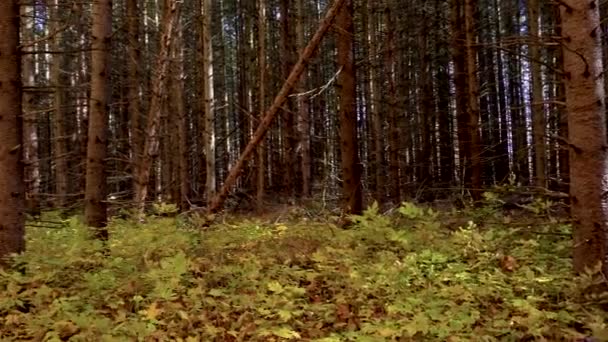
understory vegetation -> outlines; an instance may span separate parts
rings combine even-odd
[[[28,251],[17,258],[13,270],[0,271],[0,339],[4,341],[285,341],[582,341],[593,336],[597,341],[608,340],[608,319],[604,311],[608,298],[582,290],[591,286],[596,276],[573,277],[570,254],[572,247],[569,225],[547,215],[540,202],[514,215],[494,205],[463,211],[436,211],[404,202],[400,207],[382,214],[374,204],[361,216],[354,217],[351,229],[339,229],[331,216],[294,207],[273,218],[218,218],[212,226],[201,229],[195,217],[151,217],[143,224],[117,219],[110,224],[110,239],[105,245],[93,238],[77,216],[64,221],[64,228],[31,227],[27,233]],[[172,209],[159,205],[159,211]]]

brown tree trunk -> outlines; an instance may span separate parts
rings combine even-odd
[[[497,85],[497,91],[499,111],[498,115],[500,123],[498,138],[499,142],[496,148],[495,159],[495,177],[499,184],[507,181],[510,170],[509,159],[509,132],[507,122],[507,107],[505,83],[505,75],[502,49],[499,49],[496,53]],[[496,33],[496,38],[499,42],[499,47],[501,47],[502,35],[500,34],[501,30],[501,20],[498,0],[494,0],[495,12],[495,20],[494,29]]]
[[[179,188],[177,200],[180,210],[184,211],[189,209],[190,183],[189,171],[188,130],[188,122],[185,108],[184,97],[184,63],[183,32],[183,27],[180,20],[178,27],[178,32],[176,38],[176,43],[173,50],[174,70],[173,84],[171,88],[173,101],[177,112],[177,119],[175,123],[177,132],[177,147],[178,153],[176,166],[178,170],[177,178],[179,183]]]
[[[336,19],[337,33],[337,65],[341,70],[337,79],[339,101],[340,125],[340,142],[343,188],[344,213],[349,214],[360,214],[362,210],[362,192],[360,179],[362,167],[359,161],[358,153],[357,130],[356,95],[356,80],[354,54],[354,37],[353,0],[348,0],[342,8]]]
[[[440,174],[439,178],[441,182],[440,187],[448,188],[452,184],[454,177],[454,143],[452,138],[453,132],[453,117],[450,112],[450,82],[449,71],[450,67],[449,44],[449,33],[442,29],[437,33],[438,41],[435,50],[438,59],[436,68],[437,72],[435,77],[437,86],[437,125],[439,133],[439,160]],[[449,28],[446,18],[448,16],[443,9],[443,0],[437,0],[435,5],[437,14],[435,21],[435,26],[443,28]]]
[[[477,201],[481,199],[482,189],[482,172],[483,168],[481,162],[481,139],[479,129],[479,88],[477,76],[477,54],[475,46],[476,45],[475,20],[476,0],[465,0],[465,12],[464,16],[466,49],[468,92],[468,120],[467,127],[471,141],[471,192],[473,200]]]
[[[368,51],[368,86],[369,90],[368,101],[369,113],[371,124],[371,152],[370,150],[373,174],[370,175],[373,179],[375,187],[375,200],[379,203],[383,203],[386,191],[385,185],[383,149],[384,145],[384,135],[382,129],[382,117],[380,109],[381,99],[380,81],[378,77],[378,69],[380,65],[378,58],[380,52],[377,32],[378,18],[376,11],[376,2],[371,1],[366,4],[369,17],[367,21],[368,27],[365,39]]]
[[[5,258],[14,253],[20,253],[25,249],[24,232],[24,191],[22,153],[22,115],[21,62],[19,48],[20,11],[18,0],[5,0],[0,2],[0,26],[2,34],[0,41],[0,219],[0,267],[6,262]]]
[[[388,108],[389,130],[389,173],[392,180],[390,197],[397,204],[401,199],[401,184],[400,171],[401,167],[399,155],[399,151],[401,146],[400,141],[400,123],[398,119],[399,112],[397,106],[399,102],[397,98],[397,91],[395,81],[395,75],[396,71],[395,64],[395,38],[393,29],[389,29],[387,33],[387,41],[388,47],[386,53],[385,73],[388,85]],[[389,5],[387,4],[384,10],[384,16],[388,27],[394,27],[393,14]]]
[[[541,67],[540,62],[541,58],[540,45],[542,44],[539,25],[540,5],[539,0],[528,0],[528,15],[531,40],[529,46],[531,61],[532,89],[532,118],[533,122],[535,178],[535,185],[544,188],[547,186],[546,175],[546,149],[545,130],[546,121],[544,116],[543,93],[543,87],[541,75]]]
[[[310,147],[310,128],[311,130],[309,107],[309,99],[304,96],[299,96],[298,101],[299,135],[301,155],[302,192],[302,196],[306,198],[310,197],[312,192],[312,163]],[[296,37],[298,53],[300,55],[305,47],[305,34],[304,30],[305,24],[305,19],[304,0],[296,0],[297,15],[296,30]],[[303,77],[298,84],[298,93],[304,92],[306,83]]]
[[[231,169],[221,189],[212,200],[208,208],[208,212],[216,212],[222,207],[224,202],[228,196],[230,190],[234,185],[243,168],[245,163],[252,154],[259,143],[263,138],[278,112],[293,89],[304,71],[309,60],[317,49],[322,39],[326,34],[341,8],[347,0],[336,0],[320,24],[316,32],[300,56],[298,61],[294,66],[289,76],[283,84],[279,92],[259,125],[250,141],[235,164]]]
[[[162,32],[160,51],[157,58],[154,78],[152,84],[152,96],[148,116],[144,139],[143,152],[139,163],[136,167],[136,179],[135,200],[138,218],[142,219],[144,214],[145,202],[149,188],[150,174],[154,158],[159,154],[159,129],[161,116],[162,100],[165,94],[169,68],[169,58],[173,42],[174,26],[179,14],[179,2],[175,0],[167,0],[163,19]]]
[[[90,110],[88,128],[86,178],[85,199],[85,223],[93,229],[96,236],[104,240],[108,238],[108,233],[106,228],[107,220],[107,207],[106,198],[107,194],[106,173],[108,116],[108,103],[110,96],[110,45],[112,33],[112,0],[99,0],[93,3],[92,10],[93,22],[92,26],[91,75]]]
[[[564,0],[561,7],[564,67],[570,150],[571,206],[574,230],[574,268],[576,272],[581,273],[600,264],[605,275],[608,270],[607,253],[608,251],[607,240],[608,206],[606,202],[606,169],[608,157],[605,120],[605,94],[603,73],[600,23],[598,1],[574,0]]]
[[[263,117],[266,106],[266,32],[266,0],[258,0],[258,45],[259,91],[259,112],[258,117],[260,121]],[[263,142],[261,142],[257,149],[255,165],[257,178],[256,185],[256,195],[258,210],[264,201],[265,192],[266,160],[265,162],[266,150]]]
[[[60,53],[56,53],[52,55],[52,62],[50,68],[51,83],[54,88],[53,109],[53,119],[52,123],[54,164],[55,188],[57,199],[54,203],[59,207],[63,207],[66,203],[66,196],[68,192],[68,179],[67,148],[65,142],[65,119],[66,96],[65,91],[67,82],[64,75],[64,54]],[[60,4],[59,0],[52,0],[50,5],[51,9],[50,30],[53,37],[50,42],[51,50],[56,51],[60,51],[62,47],[63,33],[60,24],[61,20],[60,15]]]
[[[420,104],[419,119],[420,123],[419,127],[421,142],[416,162],[416,172],[418,187],[421,188],[428,186],[427,182],[432,181],[432,151],[431,138],[434,130],[431,129],[434,115],[433,91],[430,49],[431,45],[429,38],[430,31],[426,23],[429,19],[423,6],[420,21],[420,31],[418,35],[419,45],[418,44],[420,65],[419,74]]]
[[[284,150],[283,167],[285,175],[284,179],[284,189],[285,195],[290,198],[295,195],[296,175],[296,153],[295,149],[297,140],[295,136],[295,121],[293,107],[293,102],[289,97],[284,104],[285,110],[283,114],[283,142]],[[281,0],[281,57],[283,68],[283,78],[287,79],[293,67],[294,59],[293,28],[290,20],[293,18],[291,6],[292,0]]]
[[[452,37],[451,48],[454,67],[454,77],[456,104],[457,130],[459,165],[458,175],[464,187],[471,187],[471,172],[470,168],[471,158],[471,137],[467,125],[469,121],[469,113],[467,109],[467,66],[463,46],[465,37],[463,21],[463,11],[462,0],[451,0],[451,19]]]
[[[127,62],[127,87],[128,109],[129,122],[131,139],[130,138],[131,158],[131,166],[133,189],[137,188],[136,185],[137,178],[134,172],[141,156],[143,147],[143,138],[141,122],[141,101],[140,84],[141,80],[139,68],[141,67],[141,52],[139,39],[140,35],[139,24],[139,11],[138,0],[126,0],[127,36],[128,41],[127,50],[128,57]]]
[[[213,50],[211,36],[212,38],[212,0],[203,0],[202,8],[201,39],[201,55],[202,82],[204,127],[203,130],[204,152],[205,173],[206,177],[205,188],[205,199],[210,200],[216,191],[216,171],[215,152],[214,105],[213,70]]]
[[[38,150],[39,144],[38,134],[36,96],[34,96],[32,88],[35,86],[35,74],[36,66],[33,51],[35,6],[31,6],[21,5],[22,31],[22,41],[25,45],[23,50],[25,53],[22,57],[22,74],[23,86],[30,89],[23,92],[23,159],[25,171],[24,182],[25,180],[26,202],[27,208],[32,211],[39,211],[40,203],[40,175]]]

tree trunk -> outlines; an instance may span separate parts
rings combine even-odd
[[[296,152],[295,121],[293,107],[293,102],[289,97],[284,104],[285,110],[283,113],[283,142],[284,150],[283,167],[285,175],[284,180],[284,192],[288,198],[292,198],[296,193],[295,189],[296,181]],[[291,23],[292,16],[291,4],[292,0],[281,0],[280,4],[281,16],[281,57],[283,68],[283,78],[287,79],[293,67],[294,59],[293,29]]]
[[[180,21],[178,24],[178,32],[176,38],[176,42],[173,47],[174,73],[173,84],[171,88],[172,92],[172,96],[177,113],[176,127],[177,133],[177,151],[178,149],[177,163],[179,188],[177,200],[180,210],[184,211],[189,209],[190,183],[189,170],[188,131],[188,120],[185,108],[184,95],[184,82],[185,78],[184,71],[184,49],[182,44],[184,43],[183,36],[183,27]]]
[[[107,194],[106,173],[108,116],[108,103],[110,96],[110,45],[112,33],[112,0],[99,0],[93,3],[92,10],[93,25],[92,23],[91,78],[90,109],[88,131],[86,177],[85,200],[85,223],[93,229],[96,236],[103,240],[108,239],[108,233],[106,228],[107,220],[107,207],[106,198]]]
[[[349,214],[360,214],[362,210],[362,192],[360,179],[362,168],[359,161],[358,153],[356,99],[356,80],[354,54],[353,0],[348,0],[342,8],[336,19],[337,33],[337,65],[341,70],[337,79],[339,101],[340,125],[340,142],[343,188],[344,213]]]
[[[5,258],[14,253],[20,253],[25,249],[24,232],[24,191],[22,153],[22,115],[21,62],[19,48],[19,42],[20,16],[18,0],[5,0],[0,2],[0,30],[2,34],[0,41],[0,219],[0,266],[6,262]]]
[[[141,80],[139,68],[141,67],[141,51],[139,39],[140,35],[139,30],[139,11],[138,0],[126,0],[127,36],[128,41],[127,50],[128,57],[127,62],[127,85],[128,111],[130,131],[131,165],[133,188],[137,188],[136,184],[137,178],[134,173],[141,157],[143,146],[143,142],[141,110],[141,95],[140,86]]]
[[[394,203],[399,203],[401,199],[401,184],[400,171],[401,167],[399,155],[399,151],[401,146],[400,141],[400,123],[398,119],[399,112],[397,106],[399,102],[397,98],[398,97],[395,81],[395,75],[396,71],[395,64],[395,38],[393,29],[389,29],[387,33],[387,45],[385,70],[388,86],[388,108],[389,130],[389,173],[392,180],[390,196]],[[389,5],[390,4],[386,4],[384,10],[384,16],[388,27],[394,27],[393,14]]]
[[[574,0],[564,0],[561,7],[564,67],[570,150],[571,206],[571,213],[573,217],[574,237],[574,268],[576,272],[581,273],[600,264],[605,275],[608,271],[607,252],[607,239],[608,207],[606,203],[606,169],[608,157],[605,118],[605,95],[602,59],[600,22],[598,1]]]
[[[160,51],[157,58],[154,78],[152,84],[152,96],[148,116],[144,139],[143,152],[139,163],[136,168],[136,175],[137,179],[136,183],[135,200],[137,212],[139,219],[143,218],[145,203],[149,186],[150,178],[150,174],[154,158],[159,154],[159,130],[161,115],[162,101],[165,94],[169,68],[169,58],[173,41],[174,27],[179,15],[179,2],[175,0],[167,0],[162,27],[162,36],[161,40]]]
[[[50,70],[51,83],[54,89],[53,104],[53,119],[52,123],[54,164],[55,186],[55,193],[57,197],[55,204],[59,207],[63,207],[66,203],[66,196],[68,192],[68,181],[67,148],[65,144],[65,118],[66,96],[65,91],[67,83],[63,74],[64,64],[64,53],[56,53],[52,55],[52,60]],[[62,47],[63,33],[60,24],[61,20],[60,15],[59,0],[51,0],[50,30],[53,37],[50,42],[51,51],[60,51]]]
[[[298,61],[294,66],[289,76],[283,84],[280,90],[269,109],[264,116],[250,141],[235,164],[231,169],[221,189],[212,200],[208,208],[208,212],[216,212],[221,208],[229,193],[241,172],[245,163],[252,154],[259,143],[262,140],[276,115],[293,89],[304,71],[309,60],[317,49],[322,39],[326,34],[341,8],[347,0],[336,0],[327,13],[316,32],[300,56]]]
[[[202,50],[202,81],[203,92],[204,130],[205,170],[206,177],[205,194],[205,199],[210,200],[216,191],[216,174],[215,151],[214,106],[213,68],[212,27],[212,0],[203,0],[201,36],[202,42],[201,46]]]
[[[454,67],[454,77],[456,104],[457,130],[459,165],[458,176],[464,187],[471,187],[471,172],[470,168],[471,158],[471,136],[467,124],[469,121],[469,113],[467,109],[467,75],[466,71],[467,67],[463,46],[465,37],[462,12],[462,0],[451,0],[451,19],[452,37],[451,48]]]
[[[29,210],[34,211],[39,211],[40,205],[40,175],[38,149],[39,145],[37,121],[38,116],[37,112],[36,99],[33,93],[33,88],[36,82],[35,75],[36,66],[33,51],[35,7],[31,6],[21,5],[22,31],[22,40],[25,45],[23,49],[25,53],[22,57],[22,74],[23,86],[30,89],[23,92],[23,159],[25,170],[25,176],[24,176],[26,196],[26,205]]]
[[[298,97],[299,125],[299,132],[301,156],[302,192],[302,196],[306,198],[310,197],[312,193],[312,163],[310,147],[311,142],[310,135],[311,125],[309,107],[309,99],[305,96]],[[304,0],[297,0],[297,5],[296,40],[297,44],[298,54],[301,54],[305,46],[305,19]],[[303,77],[299,83],[297,89],[298,94],[304,92],[306,83]]]
[[[481,199],[482,189],[482,172],[483,168],[481,162],[481,139],[479,129],[479,88],[477,76],[477,61],[475,23],[475,12],[476,0],[465,0],[465,12],[464,16],[465,28],[466,51],[468,91],[468,120],[467,127],[471,141],[470,150],[471,160],[471,192],[473,200],[477,201]]]
[[[532,92],[532,100],[531,107],[532,111],[535,165],[535,182],[536,186],[544,188],[547,186],[546,175],[546,150],[545,129],[546,121],[544,116],[543,93],[543,87],[541,75],[541,67],[540,63],[541,59],[540,45],[542,44],[539,25],[540,5],[539,0],[528,0],[528,15],[530,34],[530,41],[529,48],[531,60]]]

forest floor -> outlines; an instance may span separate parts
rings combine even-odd
[[[356,218],[351,229],[338,228],[332,215],[294,206],[274,215],[217,218],[214,225],[201,229],[195,216],[152,217],[144,224],[118,219],[111,221],[108,245],[94,240],[78,218],[69,218],[58,228],[30,227],[27,232],[27,252],[17,258],[15,270],[0,272],[0,341],[326,341],[608,341],[608,298],[583,291],[597,278],[591,275],[573,277],[570,254],[572,245],[569,225],[549,215],[540,202],[515,214],[505,212],[496,204],[468,210],[434,211],[406,203],[384,214],[374,206]],[[157,212],[172,211],[171,206],[157,206]],[[46,221],[59,219],[48,213]]]

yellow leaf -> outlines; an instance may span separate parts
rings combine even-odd
[[[163,311],[163,309],[159,308],[157,302],[153,302],[148,308],[149,309],[144,310],[143,312],[147,319],[151,320],[155,320]]]

